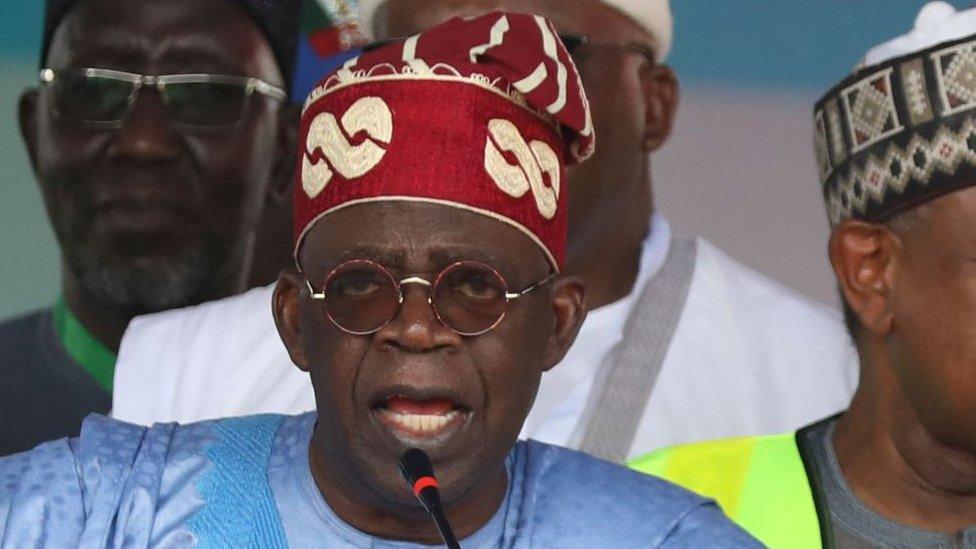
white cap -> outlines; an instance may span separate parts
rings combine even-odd
[[[655,41],[654,45],[657,61],[664,61],[670,51],[672,43],[673,23],[669,0],[601,0],[632,18],[647,30]],[[368,36],[372,37],[374,24],[373,19],[377,9],[385,0],[358,0],[363,27]]]
[[[948,2],[939,0],[929,2],[920,10],[912,30],[905,34],[877,46],[868,51],[862,63],[865,67],[898,57],[929,48],[938,44],[976,34],[976,8],[958,11]]]
[[[673,20],[670,5],[670,0],[601,0],[607,4],[613,6],[633,19],[644,27],[651,35],[655,43],[655,50],[657,61],[663,62],[669,53],[672,45],[673,31]]]

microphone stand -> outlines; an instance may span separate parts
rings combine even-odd
[[[428,456],[422,451],[418,449],[411,449],[403,454],[398,463],[399,470],[410,486],[412,491],[432,518],[439,533],[449,549],[460,549],[460,545],[457,540],[443,510],[443,506],[440,499],[438,485]]]
[[[447,521],[442,509],[437,508],[429,510],[430,515],[434,521],[437,528],[448,549],[460,549],[460,545],[455,536],[452,529]]]

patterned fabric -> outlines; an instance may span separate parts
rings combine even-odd
[[[267,466],[276,434],[282,422],[282,416],[264,415],[229,419],[215,424],[216,443],[207,449],[206,454],[213,465],[198,484],[198,491],[207,504],[203,509],[188,521],[187,526],[197,537],[201,546],[235,548],[242,547],[287,548],[285,536],[267,477]]]
[[[958,40],[941,43],[927,49],[861,69],[840,83],[817,102],[814,112],[814,147],[831,226],[851,218],[879,221],[944,194],[976,183],[976,34]]]
[[[431,546],[373,536],[355,529],[332,512],[313,481],[307,456],[315,412],[299,416],[259,416],[203,422],[189,425],[159,424],[147,429],[97,416],[87,418],[80,439],[53,441],[21,454],[0,459],[0,547],[307,547],[397,549],[423,549]],[[558,547],[568,549],[598,547],[759,547],[755,541],[725,518],[714,503],[668,483],[574,451],[530,441],[518,443],[506,459],[510,488],[494,517],[461,543],[471,549]]]
[[[302,13],[302,0],[237,0],[242,7],[246,9],[265,34],[278,62],[286,83],[291,83],[295,65],[295,56]],[[55,31],[77,0],[46,0],[44,30],[40,63],[42,69],[46,64],[48,50]]]
[[[558,270],[565,247],[566,218],[565,165],[586,159],[593,151],[593,133],[588,104],[573,62],[548,21],[534,15],[494,13],[468,20],[453,19],[420,35],[364,53],[321,81],[306,101],[302,122],[299,178],[295,195],[296,253],[306,232],[317,219],[340,208],[373,200],[417,200],[449,205],[493,217],[522,231],[541,247]],[[449,109],[431,108],[446,101],[452,105]]]

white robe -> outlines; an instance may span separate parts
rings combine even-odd
[[[856,385],[857,359],[838,313],[740,264],[700,237],[697,258],[687,299],[653,391],[647,403],[627,457],[634,457],[662,447],[708,439],[787,432],[847,407]],[[144,425],[165,421],[192,422],[212,418],[270,412],[295,414],[315,408],[309,377],[292,365],[276,332],[271,314],[271,286],[216,302],[135,318],[123,338],[115,375],[113,417]],[[602,359],[622,336],[623,326],[643,285],[655,275],[668,251],[670,227],[658,216],[644,250],[635,291],[622,300],[591,312],[576,343],[563,362],[544,376],[536,404],[525,423],[522,436],[577,448],[582,440],[582,415],[594,382],[600,376]]]

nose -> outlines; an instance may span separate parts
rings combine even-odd
[[[387,349],[399,349],[415,352],[428,352],[436,350],[455,347],[460,344],[461,338],[452,330],[443,325],[436,316],[429,301],[430,286],[421,284],[401,283],[402,301],[398,312],[393,319],[376,333],[375,340],[378,344]]]
[[[161,94],[153,86],[143,86],[135,95],[134,102],[116,135],[109,153],[113,158],[124,159],[141,164],[157,164],[173,161],[178,157],[180,149],[180,137],[173,127],[167,115]]]

